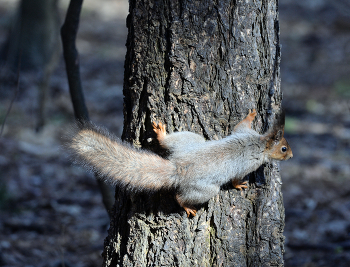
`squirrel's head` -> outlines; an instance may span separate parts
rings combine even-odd
[[[293,157],[293,154],[291,148],[288,143],[286,139],[284,137],[284,132],[285,116],[283,112],[282,113],[278,115],[273,127],[264,135],[263,135],[262,139],[266,140],[266,147],[265,151],[267,152],[269,158],[279,160],[287,160]]]

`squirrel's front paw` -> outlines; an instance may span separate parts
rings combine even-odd
[[[158,141],[161,141],[165,136],[166,135],[165,124],[163,124],[160,122],[157,124],[156,122],[152,122],[153,130],[156,133]]]
[[[250,118],[248,119],[251,121],[253,121],[255,117],[257,114],[256,109],[251,109],[253,110],[249,110],[249,114],[246,116]]]

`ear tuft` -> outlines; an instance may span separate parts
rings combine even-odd
[[[274,143],[281,141],[283,137],[284,133],[285,116],[285,112],[282,110],[280,113],[276,114],[276,116],[272,126],[265,134],[263,138],[263,139],[267,140],[267,147],[271,147],[270,148],[276,144]]]
[[[279,129],[276,133],[274,137],[275,141],[280,141],[283,137],[283,133],[284,135],[283,130]]]
[[[276,114],[276,117],[273,128],[284,129],[285,121],[285,112],[283,109],[279,112],[281,113]]]

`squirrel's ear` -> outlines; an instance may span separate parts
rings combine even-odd
[[[266,134],[261,137],[262,140],[266,140],[267,142],[266,146],[267,148],[271,148],[280,142],[283,138],[283,129],[274,128]]]
[[[282,139],[284,134],[285,118],[285,113],[282,109],[280,113],[276,115],[276,117],[273,128],[273,132],[275,132],[275,140],[278,141]]]
[[[284,110],[281,110],[279,114],[276,115],[276,119],[274,125],[278,128],[283,130],[284,132],[285,118],[285,114]]]
[[[280,141],[283,137],[284,133],[284,130],[283,129],[279,129],[276,133],[274,137],[275,142],[276,141]]]

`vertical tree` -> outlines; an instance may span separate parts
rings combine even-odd
[[[86,121],[90,120],[88,110],[85,103],[82,85],[81,83],[80,74],[79,55],[75,43],[79,25],[79,19],[83,2],[83,0],[71,0],[69,5],[64,23],[61,28],[61,36],[64,56],[69,87],[70,94],[73,106],[75,119],[78,121]],[[112,187],[98,179],[97,182],[101,192],[104,205],[109,215],[114,202],[113,191]],[[98,178],[97,174],[94,175]]]
[[[0,61],[4,61],[7,66],[11,69],[17,70],[20,61],[21,68],[24,70],[42,70],[52,59],[55,53],[57,53],[59,41],[59,17],[57,4],[58,0],[21,0],[19,3],[16,14],[11,27],[8,37],[1,50],[0,57]]]
[[[0,49],[0,65],[6,67],[6,73],[3,68],[0,79],[6,80],[11,77],[10,73],[14,71],[16,73],[20,69],[26,71],[31,71],[38,74],[38,87],[39,91],[38,98],[38,107],[36,129],[38,132],[44,126],[45,120],[45,106],[50,78],[57,64],[59,56],[59,23],[58,0],[21,0],[18,5],[17,11],[10,29],[7,39]]]
[[[218,139],[230,134],[233,128],[247,113],[249,109],[256,108],[258,115],[253,127],[262,133],[266,130],[280,108],[281,101],[279,64],[280,58],[277,0],[250,0],[216,1],[182,0],[170,1],[130,0],[130,13],[127,19],[128,34],[124,86],[125,101],[123,138],[137,147],[154,147],[149,138],[153,136],[151,122],[158,121],[166,123],[168,132],[187,130],[201,134],[208,139]],[[117,189],[115,207],[108,236],[105,241],[104,266],[282,266],[284,214],[281,191],[281,181],[277,164],[272,162],[249,176],[250,188],[242,193],[229,186],[224,186],[219,195],[202,206],[195,217],[189,219],[176,202],[172,192],[158,192],[154,194],[133,194]]]

